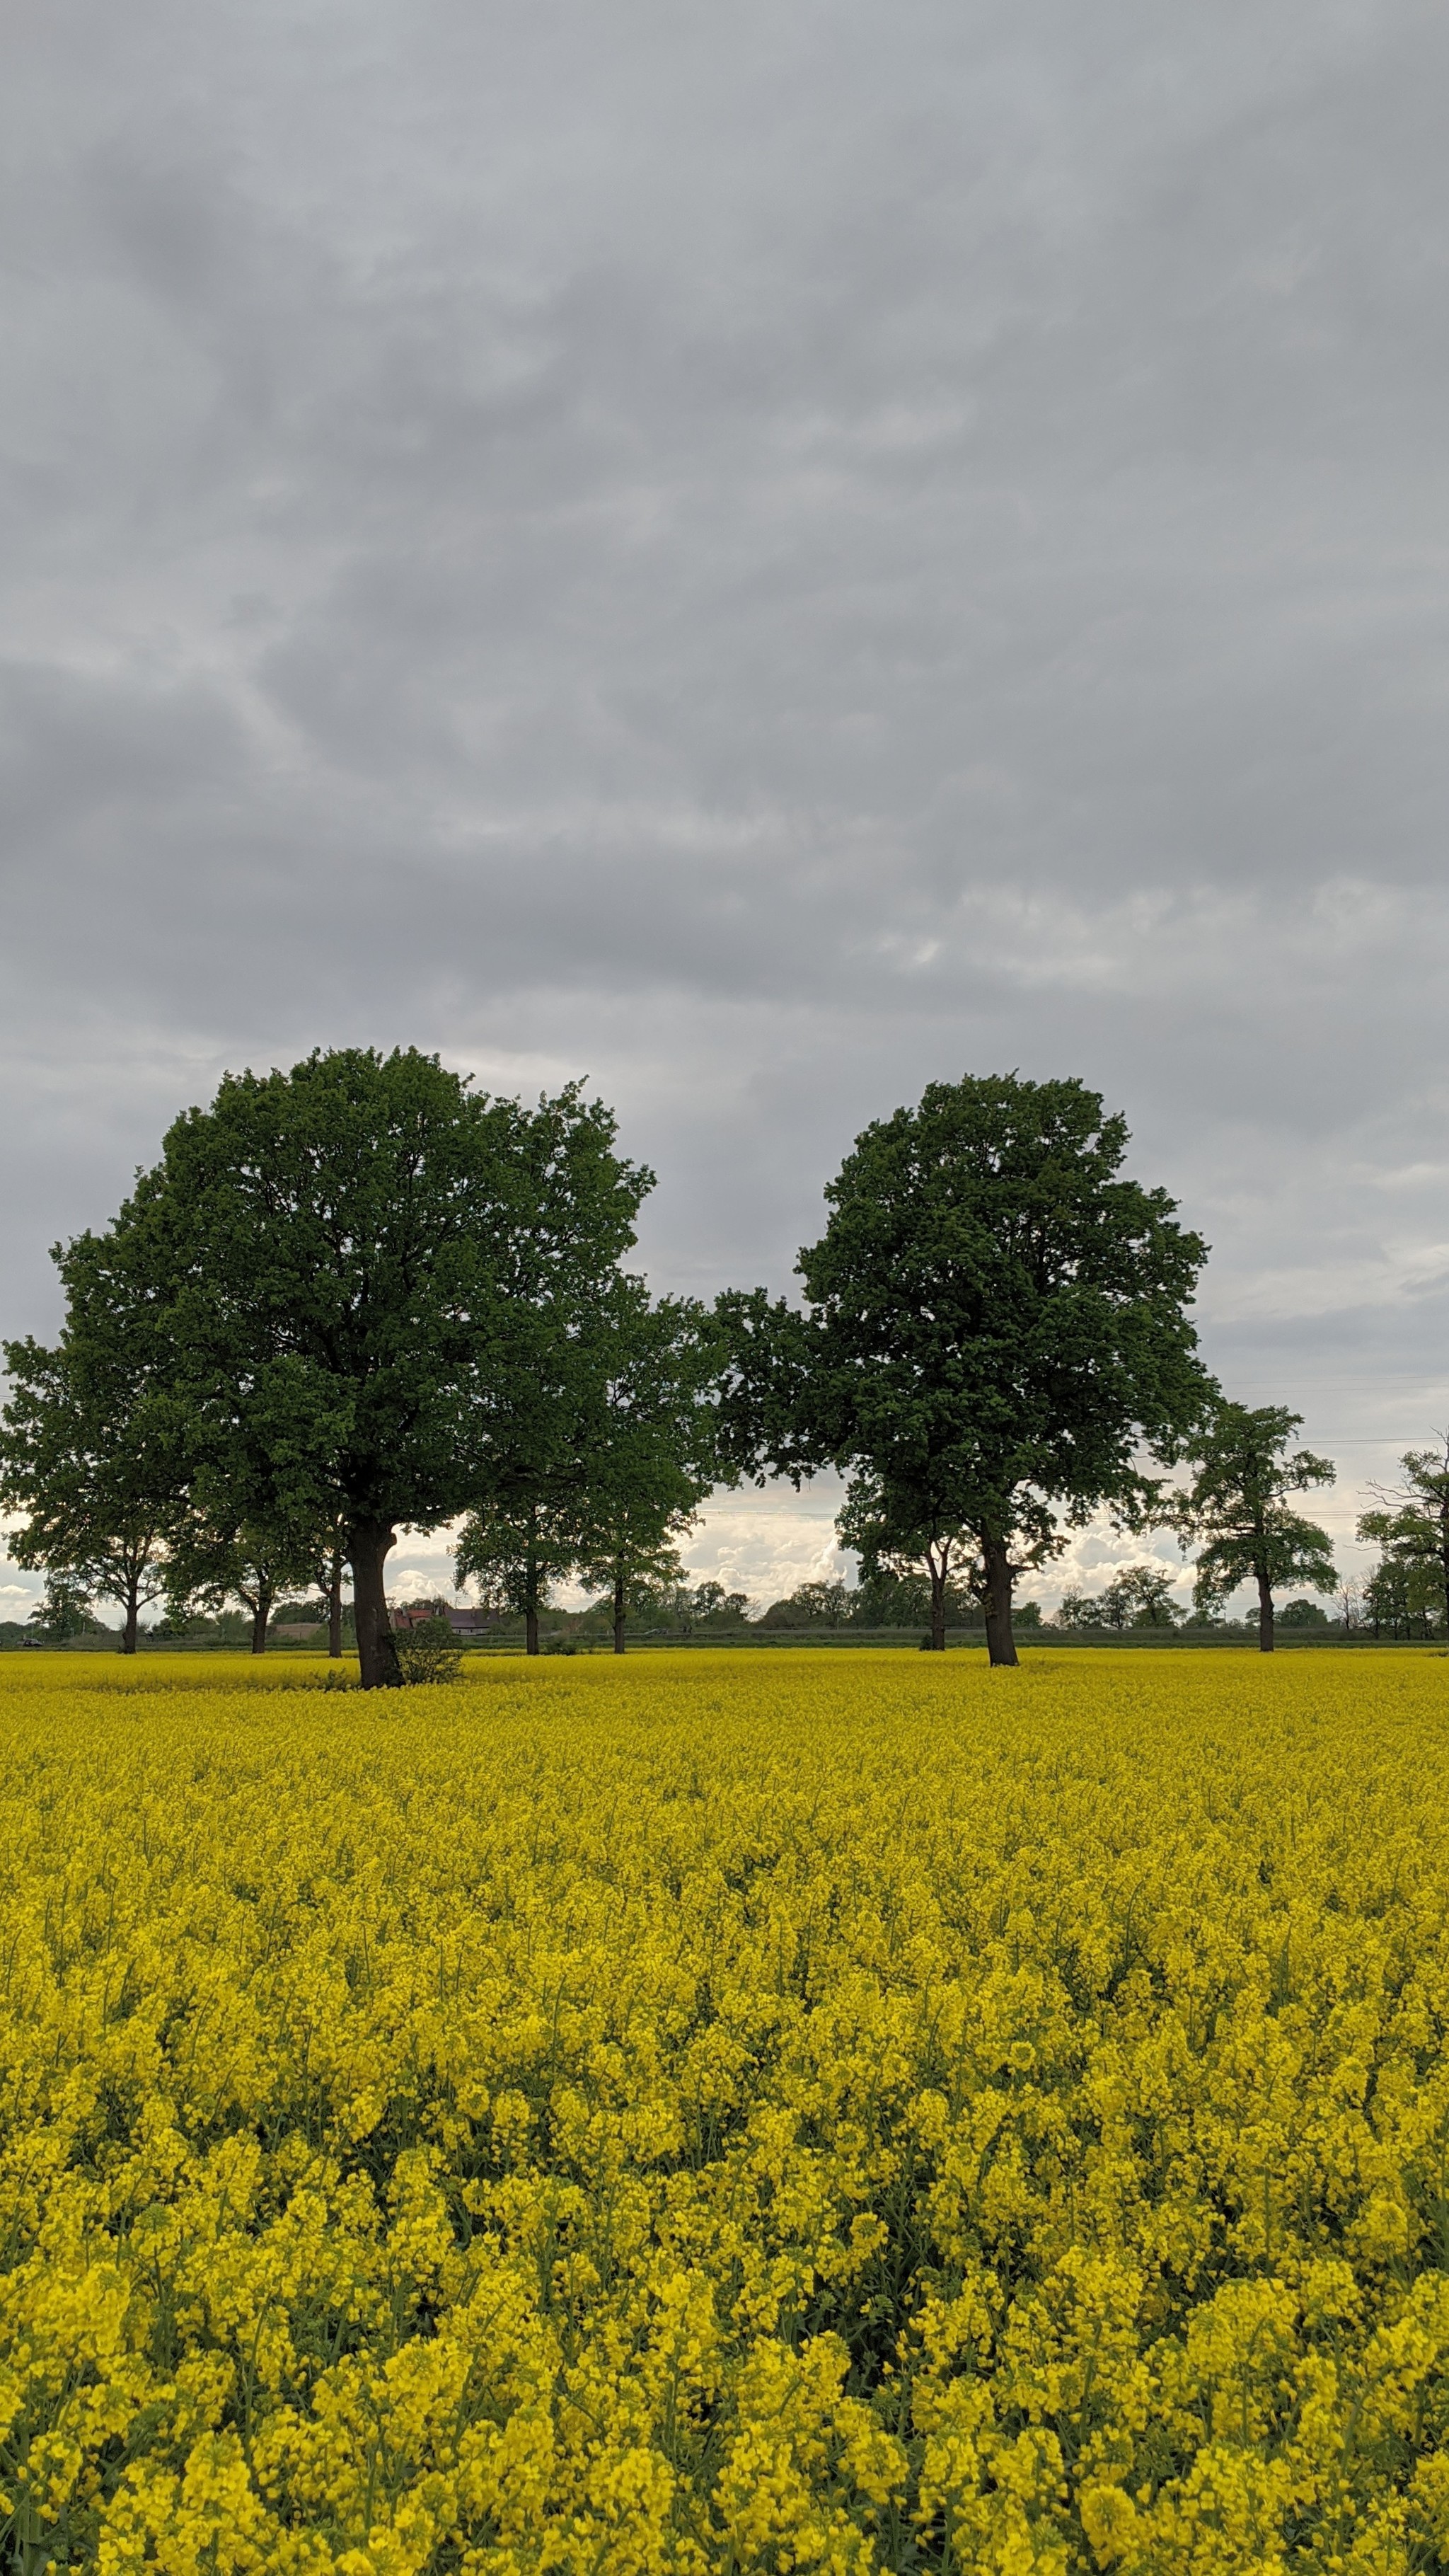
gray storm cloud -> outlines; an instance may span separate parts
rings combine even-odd
[[[1444,979],[1449,178],[1441,140],[1449,21],[1421,6],[934,6],[397,5],[101,8],[59,0],[7,34],[0,727],[3,774],[3,1321],[11,1331],[54,1324],[47,1242],[107,1214],[175,1111],[236,1062],[285,1061],[316,1042],[419,1040],[508,1089],[589,1073],[661,1176],[644,1243],[655,1276],[696,1289],[788,1272],[830,1169],[864,1120],[961,1070],[1077,1071],[1128,1111],[1141,1172],[1170,1186],[1215,1245],[1202,1306],[1208,1355],[1238,1393],[1298,1404],[1345,1474],[1332,1510],[1347,1529],[1358,1483],[1449,1413]],[[829,1522],[752,1535],[737,1563],[814,1565]]]

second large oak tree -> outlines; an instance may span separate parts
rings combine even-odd
[[[850,1480],[842,1533],[870,1564],[922,1566],[932,1580],[934,1644],[944,1645],[944,1596],[963,1574],[984,1601],[991,1661],[1015,1663],[1010,1604],[1018,1573],[1062,1545],[1062,1531],[1106,1505],[1130,1520],[1150,1506],[1144,1455],[1173,1458],[1210,1394],[1188,1309],[1207,1246],[1181,1225],[1168,1194],[1124,1176],[1126,1123],[1079,1081],[1029,1082],[1012,1075],[930,1085],[919,1103],[865,1129],[825,1194],[830,1213],[823,1237],[799,1255],[804,1311],[759,1291],[727,1294],[718,1308],[731,1353],[723,1420],[737,1466],[794,1479],[833,1466]]]

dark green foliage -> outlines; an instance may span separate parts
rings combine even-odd
[[[403,1682],[408,1685],[440,1684],[456,1680],[461,1672],[462,1655],[452,1629],[445,1618],[432,1618],[395,1634],[395,1648]]]
[[[1328,1616],[1320,1604],[1303,1597],[1289,1601],[1277,1616],[1277,1625],[1292,1628],[1325,1628],[1329,1625]]]
[[[218,1531],[192,1513],[181,1520],[173,1533],[167,1570],[166,1593],[170,1618],[181,1623],[195,1610],[220,1612],[230,1600],[239,1599],[250,1613],[252,1653],[263,1654],[278,1594],[287,1586],[307,1581],[320,1555],[313,1535],[305,1531],[267,1530],[248,1525],[232,1531]]]
[[[1321,1591],[1334,1592],[1338,1579],[1328,1533],[1292,1510],[1288,1498],[1297,1492],[1334,1482],[1333,1463],[1304,1450],[1290,1452],[1289,1444],[1303,1417],[1281,1407],[1248,1408],[1220,1400],[1191,1451],[1192,1482],[1176,1499],[1169,1517],[1185,1542],[1199,1543],[1193,1598],[1199,1611],[1211,1615],[1241,1583],[1252,1581],[1258,1590],[1260,1646],[1272,1652],[1274,1639],[1273,1592],[1290,1584],[1306,1582]]]
[[[1415,1557],[1390,1553],[1384,1555],[1363,1584],[1363,1609],[1376,1636],[1386,1633],[1393,1638],[1417,1636],[1426,1639],[1432,1634],[1432,1615],[1438,1604],[1435,1566]]]
[[[599,1372],[589,1396],[574,1469],[575,1568],[586,1589],[607,1594],[612,1612],[615,1652],[624,1652],[627,1616],[679,1584],[677,1543],[693,1527],[695,1510],[719,1475],[714,1399],[721,1353],[718,1330],[697,1302],[667,1298],[651,1304],[642,1282],[624,1279],[607,1315],[598,1347]]]
[[[63,1643],[95,1629],[94,1607],[89,1589],[63,1573],[52,1573],[42,1598],[30,1613],[28,1623],[47,1643]]]
[[[718,1367],[717,1333],[705,1311],[689,1300],[650,1301],[643,1280],[616,1271],[577,1316],[575,1331],[556,1351],[554,1377],[546,1390],[537,1382],[509,1437],[491,1450],[456,1555],[457,1576],[480,1584],[484,1598],[524,1614],[528,1652],[539,1651],[539,1620],[552,1584],[575,1573],[587,1589],[609,1595],[616,1651],[623,1652],[627,1618],[679,1584],[681,1570],[675,1542],[693,1526],[695,1508],[715,1479],[714,1388]]]
[[[504,1458],[556,1438],[556,1396],[571,1339],[612,1282],[650,1176],[616,1157],[611,1114],[572,1087],[534,1109],[474,1093],[468,1082],[418,1050],[318,1052],[286,1074],[226,1076],[211,1109],[186,1112],[167,1135],[162,1165],[142,1178],[115,1231],[139,1245],[174,1351],[189,1424],[190,1503],[213,1530],[346,1530],[363,1683],[399,1679],[382,1573],[399,1524],[428,1530],[469,1509]]]
[[[685,1584],[676,1589],[671,1606],[685,1633],[690,1633],[695,1627],[725,1629],[739,1626],[748,1617],[749,1597],[742,1592],[731,1592],[719,1580],[707,1579],[692,1587]]]
[[[695,1508],[715,1480],[714,1392],[719,1336],[705,1311],[689,1300],[650,1301],[642,1280],[618,1272],[584,1315],[562,1356],[550,1407],[538,1407],[516,1440],[499,1446],[489,1461],[485,1488],[462,1534],[456,1558],[457,1579],[477,1582],[485,1599],[523,1614],[528,1652],[539,1652],[539,1620],[553,1583],[575,1573],[587,1589],[607,1594],[616,1651],[623,1652],[627,1618],[678,1594],[683,1574],[675,1542],[693,1526]]]
[[[682,1565],[677,1565],[674,1577],[655,1588],[640,1591],[635,1607],[637,1615],[652,1624],[656,1630],[688,1637],[701,1630],[723,1633],[738,1629],[748,1617],[750,1604],[746,1594],[730,1591],[713,1578],[691,1585]]]
[[[1014,1076],[931,1085],[918,1106],[866,1129],[826,1194],[831,1212],[824,1236],[800,1255],[804,1313],[758,1290],[719,1301],[730,1350],[723,1423],[733,1461],[748,1472],[802,1476],[831,1465],[851,1478],[841,1538],[860,1552],[867,1578],[922,1572],[931,1584],[933,1637],[943,1644],[948,1586],[964,1578],[983,1601],[993,1661],[1012,1661],[1011,1594],[1015,1577],[1059,1548],[1061,1523],[1080,1524],[1102,1505],[1140,1515],[1153,1493],[1138,1463],[1143,1445],[1170,1459],[1203,1409],[1209,1390],[1186,1311],[1206,1247],[1178,1225],[1172,1200],[1121,1176],[1128,1131],[1080,1082],[1031,1083]]]
[[[862,1627],[912,1629],[930,1619],[930,1584],[920,1572],[897,1574],[879,1566],[872,1570],[862,1569],[860,1581],[851,1595],[853,1620]],[[952,1587],[946,1615],[957,1624],[976,1610],[976,1605]]]
[[[0,1507],[25,1516],[6,1541],[15,1563],[43,1569],[81,1594],[104,1594],[123,1607],[122,1652],[136,1652],[140,1612],[165,1589],[164,1558],[185,1480],[186,1404],[177,1387],[173,1350],[140,1264],[134,1234],[115,1229],[102,1237],[89,1233],[52,1252],[66,1293],[66,1317],[59,1344],[51,1350],[28,1338],[2,1345],[12,1387],[0,1421]]]
[[[948,1522],[943,1514],[923,1521],[920,1495],[898,1484],[882,1483],[864,1465],[854,1474],[836,1527],[842,1544],[859,1554],[863,1582],[872,1586],[884,1580],[909,1581],[914,1577],[924,1582],[931,1633],[927,1643],[933,1650],[943,1650],[951,1597],[979,1594],[979,1544],[970,1528]]]
[[[1096,1623],[1121,1631],[1128,1627],[1171,1628],[1186,1615],[1173,1597],[1172,1579],[1164,1569],[1149,1562],[1121,1568],[1092,1603]]]
[[[1102,1624],[1098,1596],[1071,1591],[1064,1595],[1055,1613],[1054,1624],[1066,1630],[1080,1630],[1096,1628]]]
[[[761,1624],[776,1626],[816,1626],[839,1627],[853,1616],[857,1596],[841,1581],[816,1580],[801,1584],[788,1597],[769,1606]]]
[[[1358,1536],[1377,1541],[1385,1552],[1385,1561],[1400,1567],[1405,1577],[1403,1596],[1406,1605],[1411,1592],[1432,1590],[1439,1615],[1449,1628],[1449,1442],[1446,1438],[1442,1452],[1410,1450],[1401,1457],[1402,1484],[1394,1489],[1375,1488],[1381,1501],[1358,1520]]]
[[[575,1520],[556,1504],[554,1508],[518,1489],[526,1485],[526,1464],[520,1460],[516,1474],[509,1479],[517,1498],[473,1512],[465,1524],[454,1556],[457,1584],[475,1583],[483,1607],[524,1616],[527,1652],[539,1652],[538,1622],[554,1584],[570,1574],[577,1559],[578,1537]],[[542,1461],[538,1481],[544,1482]]]

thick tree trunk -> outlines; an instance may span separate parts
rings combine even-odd
[[[251,1650],[253,1656],[265,1655],[268,1629],[273,1596],[270,1590],[263,1588],[258,1591],[253,1603]]]
[[[526,1653],[532,1657],[540,1653],[539,1630],[539,1619],[536,1607],[530,1607],[525,1613],[525,1637]]]
[[[342,1658],[342,1576],[344,1553],[340,1541],[332,1550],[329,1587],[329,1657],[334,1661]]]
[[[989,1662],[992,1667],[1016,1667],[1019,1661],[1012,1631],[1012,1601],[1013,1575],[1006,1546],[1001,1541],[989,1540],[984,1543],[985,1579],[985,1614]]]
[[[946,1647],[946,1604],[947,1570],[928,1557],[930,1588],[930,1624],[929,1647],[931,1651],[944,1652]]]
[[[139,1595],[139,1578],[132,1578],[128,1584],[125,1598],[124,1618],[120,1651],[123,1655],[135,1655],[138,1649]]]
[[[621,1573],[616,1576],[614,1589],[613,1610],[614,1649],[615,1655],[623,1655],[626,1650],[626,1601],[624,1577]]]
[[[1259,1610],[1259,1635],[1260,1651],[1266,1654],[1274,1651],[1274,1609],[1271,1586],[1266,1577],[1260,1574],[1258,1578]]]
[[[388,1612],[385,1588],[385,1558],[395,1543],[395,1529],[381,1521],[353,1522],[349,1531],[349,1554],[353,1572],[354,1602],[361,1686],[366,1689],[401,1685],[402,1676]]]

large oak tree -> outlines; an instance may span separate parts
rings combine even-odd
[[[1172,1199],[1123,1175],[1127,1126],[1079,1081],[1030,1082],[1013,1075],[930,1085],[918,1105],[866,1128],[825,1194],[831,1212],[822,1238],[799,1255],[804,1311],[757,1292],[724,1296],[718,1308],[731,1348],[723,1421],[738,1466],[799,1478],[829,1465],[851,1480],[846,1522],[881,1564],[920,1563],[933,1585],[933,1643],[942,1644],[946,1586],[964,1574],[983,1600],[992,1663],[1014,1664],[1011,1594],[1017,1574],[1059,1546],[1061,1530],[1107,1505],[1132,1520],[1151,1500],[1142,1452],[1171,1458],[1209,1394],[1187,1309],[1207,1247],[1179,1225]]]
[[[385,1597],[385,1562],[400,1526],[432,1529],[465,1512],[488,1483],[491,1459],[514,1441],[520,1416],[538,1417],[538,1390],[560,1382],[579,1314],[598,1301],[633,1235],[633,1219],[652,1176],[615,1154],[613,1117],[574,1086],[534,1107],[481,1094],[429,1054],[348,1049],[314,1054],[287,1073],[227,1075],[211,1107],[179,1118],[117,1224],[138,1240],[188,1409],[190,1505],[213,1528],[344,1528],[352,1571],[361,1681],[368,1687],[400,1678]]]

